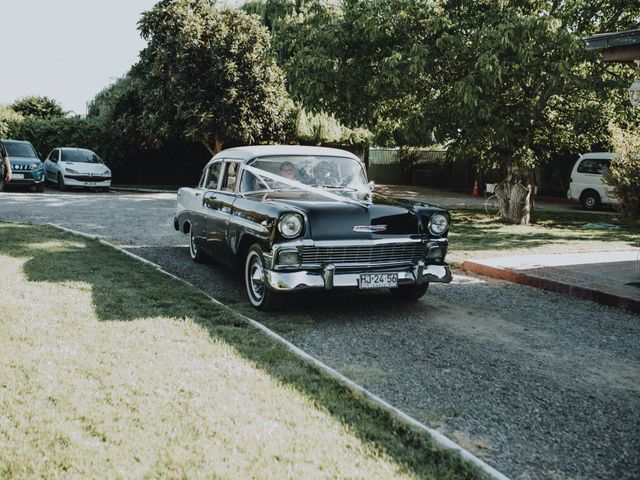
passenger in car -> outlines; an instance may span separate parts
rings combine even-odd
[[[284,161],[280,166],[280,173],[283,177],[291,180],[295,180],[295,171],[296,173],[295,167],[293,163],[289,161]]]

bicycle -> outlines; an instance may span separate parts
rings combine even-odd
[[[499,216],[501,211],[501,201],[499,197],[495,194],[495,190],[496,184],[487,183],[485,190],[485,200],[484,207],[487,214],[494,216]],[[487,194],[491,194],[488,197]]]

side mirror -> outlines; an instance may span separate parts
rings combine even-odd
[[[368,181],[368,187],[370,192],[373,192],[375,188],[375,183],[374,181],[370,181],[369,183]]]

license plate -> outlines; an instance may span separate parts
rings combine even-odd
[[[95,186],[95,182],[84,182],[84,186]]]
[[[398,277],[398,273],[385,273],[375,274],[360,274],[359,289],[384,288],[393,288],[397,287]]]
[[[23,179],[25,178],[24,174],[20,173],[12,173],[12,177],[15,179]]]

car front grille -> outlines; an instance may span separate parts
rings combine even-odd
[[[424,243],[395,243],[375,245],[349,246],[302,246],[302,264],[323,264],[327,263],[338,264],[371,264],[395,262],[405,262],[409,263],[420,258],[424,258],[426,246]]]
[[[27,164],[12,164],[11,167],[12,171],[21,171],[19,172],[26,171],[30,171],[31,169],[31,165]]]
[[[95,176],[83,175],[65,175],[65,179],[66,178],[78,181],[89,182],[99,182],[107,180],[110,180],[110,177],[93,175]]]

